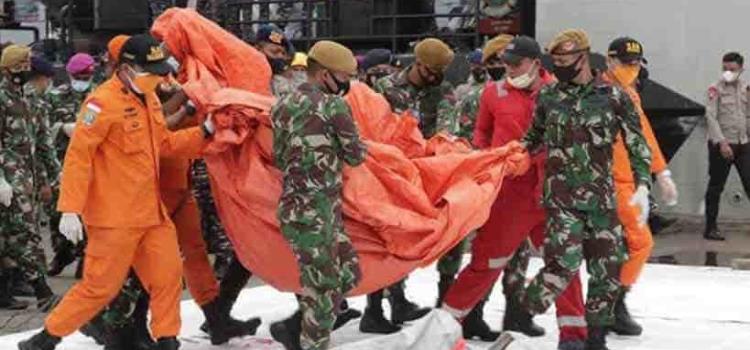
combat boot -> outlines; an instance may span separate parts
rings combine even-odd
[[[18,297],[34,297],[34,289],[24,277],[19,269],[12,269],[10,275],[10,295]]]
[[[4,275],[0,275],[0,309],[11,310],[25,310],[29,305],[27,302],[16,299],[10,292],[11,288],[9,281],[9,278]]]
[[[399,283],[388,288],[389,292],[388,300],[389,300],[391,307],[391,322],[394,324],[399,325],[409,321],[413,321],[421,318],[428,314],[431,310],[431,308],[421,308],[416,304],[406,299],[404,289],[403,283]]]
[[[216,300],[205,305],[201,306],[205,317],[212,345],[220,345],[226,343],[232,338],[250,335],[254,335],[257,328],[260,324],[260,319],[256,319],[247,322],[243,322],[232,319],[226,314],[220,311]]]
[[[18,343],[18,350],[54,350],[57,345],[61,342],[61,338],[53,336],[48,333],[45,328],[42,332],[38,333],[30,338],[26,340],[22,341]]]
[[[79,257],[78,258],[78,262],[76,268],[76,270],[74,276],[77,279],[82,279],[85,265],[85,260],[83,256]]]
[[[438,283],[438,298],[436,302],[436,308],[442,307],[443,302],[444,298],[447,293],[449,288],[451,287],[455,280],[454,276],[446,274],[441,274],[440,279]]]
[[[540,337],[545,335],[545,329],[542,327],[535,324],[533,320],[533,316],[525,310],[515,298],[506,296],[506,308],[503,321],[503,331],[513,331],[522,333],[530,337]]]
[[[303,350],[300,343],[301,329],[301,311],[297,311],[290,317],[284,320],[273,323],[270,327],[270,332],[274,340],[282,344],[286,350]]]
[[[156,345],[153,349],[156,350],[178,350],[180,346],[180,342],[175,338],[177,337],[167,337],[165,338],[160,338],[158,341]]]
[[[365,312],[360,321],[359,328],[362,333],[383,334],[389,334],[396,333],[402,329],[398,326],[385,319],[382,307],[383,290],[378,291],[367,295],[367,305]]]
[[[485,342],[493,342],[497,340],[501,333],[499,332],[492,331],[487,323],[483,319],[483,308],[485,304],[484,299],[475,306],[463,320],[462,325],[463,338],[469,340],[476,338]]]
[[[49,276],[56,276],[60,274],[67,266],[75,262],[75,248],[73,244],[68,240],[63,238],[59,243],[55,250],[55,255],[51,261],[48,273]]]
[[[148,293],[142,293],[136,303],[135,309],[132,316],[133,318],[133,324],[131,330],[131,335],[129,338],[132,344],[131,349],[138,350],[152,350],[156,343],[154,341],[148,327],[148,318],[147,320],[150,299]]]
[[[588,326],[588,337],[586,341],[586,345],[585,350],[610,350],[606,345],[606,331],[605,327],[597,326]]]
[[[334,323],[333,330],[336,330],[340,328],[350,321],[358,318],[362,317],[363,313],[358,310],[350,308],[345,298],[341,304],[340,311],[337,316],[336,320]]]
[[[628,291],[625,288],[620,294],[616,302],[614,312],[615,318],[615,322],[609,329],[619,335],[626,336],[640,336],[642,333],[642,328],[631,316],[625,302],[625,297]]]
[[[60,301],[61,297],[53,293],[43,276],[29,283],[33,286],[35,296],[37,300],[37,309],[41,312],[47,313],[56,306]]]

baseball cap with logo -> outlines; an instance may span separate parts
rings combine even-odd
[[[139,34],[132,37],[126,41],[122,48],[120,56],[120,61],[124,63],[134,63],[143,68],[146,72],[162,76],[166,76],[173,71],[172,66],[167,63],[168,56],[161,46],[160,42],[150,35],[146,34]]]
[[[278,45],[284,47],[289,55],[292,55],[294,52],[294,48],[290,41],[287,38],[282,30],[276,26],[272,24],[267,24],[259,27],[256,33],[256,37],[255,39],[256,43],[266,42]]]
[[[622,63],[630,64],[640,62],[647,63],[647,60],[643,56],[643,48],[641,44],[634,39],[627,37],[621,37],[616,39],[609,45],[608,56],[618,58]]]
[[[513,64],[517,64],[524,58],[529,58],[534,59],[541,58],[542,52],[539,44],[533,39],[527,36],[517,36],[506,46],[502,57],[503,61]]]

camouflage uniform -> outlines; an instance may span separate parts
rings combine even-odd
[[[457,87],[453,94],[458,100],[455,105],[453,113],[439,115],[438,128],[445,130],[455,135],[471,141],[473,138],[474,127],[479,108],[479,102],[486,83],[479,83],[470,78],[470,82]]]
[[[360,140],[348,106],[342,98],[324,93],[316,86],[305,82],[296,92],[286,96],[273,109],[274,153],[276,165],[283,173],[283,189],[277,213],[282,233],[292,247],[299,265],[303,290],[299,299],[302,315],[302,327],[301,344],[304,349],[323,349],[327,348],[337,309],[343,300],[345,293],[353,288],[361,277],[357,255],[344,230],[341,193],[343,185],[342,173],[344,165],[356,166],[364,161],[366,154],[365,146]]]
[[[437,86],[431,87],[418,88],[412,85],[407,79],[407,75],[411,68],[409,67],[402,71],[382,78],[375,82],[374,90],[384,95],[390,104],[394,112],[399,113],[410,111],[419,121],[420,128],[425,138],[433,137],[438,129],[438,120],[440,115],[448,115],[454,113],[453,109],[456,102],[453,93],[452,88],[448,82],[444,82]]]
[[[530,240],[526,239],[517,249],[511,259],[506,266],[503,272],[502,282],[503,292],[507,300],[512,298],[520,304],[525,286],[526,278],[526,274],[532,253],[531,244]]]
[[[60,169],[50,135],[48,124],[44,122],[38,112],[41,107],[38,100],[33,104],[29,97],[24,95],[22,88],[14,86],[5,78],[0,84],[0,176],[10,184],[14,191],[11,206],[0,210],[0,257],[5,268],[18,267],[26,280],[30,282],[44,281],[46,273],[46,264],[40,255],[39,217],[41,201],[38,189],[44,184],[51,184],[55,182]]]
[[[590,275],[586,309],[588,326],[605,326],[613,323],[613,308],[620,286],[620,268],[626,257],[622,229],[617,216],[612,174],[613,143],[620,133],[625,141],[636,180],[641,185],[650,185],[650,150],[640,130],[639,118],[629,97],[621,90],[597,78],[585,86],[566,83],[554,83],[541,90],[536,102],[534,122],[523,141],[532,153],[546,146],[547,151],[546,170],[543,194],[543,202],[547,212],[547,233],[544,248],[545,266],[527,288],[522,302],[534,314],[542,314],[566,287],[579,268],[583,259],[587,259],[587,268]]]

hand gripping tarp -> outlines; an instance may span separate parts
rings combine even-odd
[[[523,173],[528,167],[528,161],[517,145],[485,151],[470,151],[465,141],[441,134],[428,141],[423,139],[412,116],[393,115],[387,102],[362,83],[354,83],[347,97],[362,137],[367,142],[368,156],[364,164],[355,168],[345,168],[343,197],[346,229],[359,255],[363,278],[351,295],[367,293],[396,282],[416,268],[430,264],[457,244],[471,231],[485,222],[505,175]],[[152,29],[154,35],[164,41],[171,52],[181,63],[179,78],[186,92],[203,114],[212,113],[217,127],[217,132],[204,157],[209,169],[213,193],[222,222],[241,262],[264,281],[281,290],[300,291],[299,273],[293,252],[281,234],[276,216],[277,205],[281,191],[281,173],[273,165],[272,132],[269,111],[274,101],[270,94],[271,71],[264,56],[252,47],[191,10],[170,9],[157,19]]]

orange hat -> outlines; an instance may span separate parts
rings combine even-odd
[[[108,49],[108,53],[112,61],[118,62],[121,50],[125,43],[131,37],[128,35],[117,35],[109,41],[108,46],[107,44]]]

